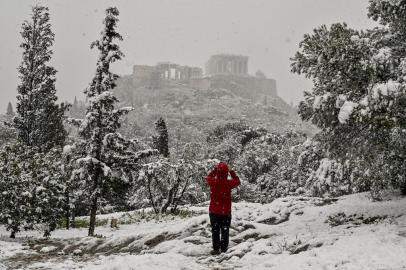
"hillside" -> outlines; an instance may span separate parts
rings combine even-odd
[[[128,116],[125,125],[125,133],[135,134],[143,136],[150,134],[153,128],[153,124],[159,116],[163,116],[167,122],[170,134],[184,142],[204,139],[205,131],[209,130],[218,125],[226,122],[243,121],[248,123],[252,126],[262,126],[271,131],[282,132],[292,129],[311,133],[311,128],[299,120],[294,110],[279,97],[251,91],[246,89],[249,95],[241,95],[242,90],[236,82],[222,83],[223,88],[211,87],[207,89],[201,89],[185,84],[172,82],[163,84],[154,89],[144,85],[135,83],[131,76],[124,76],[119,81],[115,93],[123,106],[131,105],[136,109]]]
[[[50,240],[44,240],[35,232],[22,232],[14,242],[7,238],[8,233],[0,225],[0,269],[73,269],[99,269],[108,270],[119,269],[124,270],[177,269],[301,269],[402,269],[406,264],[406,210],[404,206],[406,198],[395,194],[389,194],[383,201],[375,202],[371,201],[367,192],[330,199],[297,196],[278,199],[269,204],[237,203],[233,204],[233,218],[230,229],[230,247],[228,251],[218,256],[209,255],[211,247],[210,226],[207,211],[207,205],[185,208],[186,217],[165,216],[157,220],[153,218],[148,219],[148,209],[143,212],[116,213],[98,216],[100,224],[106,224],[96,228],[97,233],[103,236],[99,238],[86,237],[87,229],[57,230]],[[106,223],[113,217],[117,218],[121,223],[118,229],[111,229]]]

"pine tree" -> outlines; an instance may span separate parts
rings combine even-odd
[[[155,124],[155,129],[158,134],[158,135],[153,137],[154,148],[156,148],[159,152],[162,155],[166,158],[169,157],[168,135],[168,133],[165,121],[162,117],[160,117]]]
[[[12,102],[9,102],[7,107],[6,116],[10,118],[14,116],[15,115],[12,104],[10,103]]]
[[[94,236],[96,216],[98,204],[108,190],[115,186],[115,181],[122,181],[129,172],[128,168],[134,168],[140,159],[155,152],[148,150],[136,152],[136,141],[123,138],[117,131],[120,127],[120,117],[129,112],[132,108],[115,109],[115,105],[118,101],[111,91],[115,87],[118,76],[110,71],[110,65],[124,56],[119,47],[115,42],[122,39],[121,35],[116,32],[119,12],[117,8],[111,7],[106,10],[106,16],[103,22],[104,26],[100,39],[92,43],[91,48],[98,48],[99,54],[95,75],[89,86],[85,91],[88,102],[86,117],[81,121],[76,120],[72,122],[79,125],[79,138],[70,149],[73,167],[72,178],[79,182],[80,196],[89,200],[90,215],[89,236]]]
[[[18,139],[25,145],[38,147],[42,151],[46,151],[55,146],[62,146],[66,137],[66,132],[63,126],[63,117],[66,107],[64,104],[58,105],[56,103],[57,99],[55,87],[55,77],[56,71],[49,63],[53,53],[51,49],[54,42],[54,35],[51,30],[50,17],[47,7],[37,6],[32,7],[32,20],[23,22],[21,34],[24,42],[19,46],[23,49],[23,60],[18,70],[20,74],[21,83],[18,87],[17,106],[17,115],[14,119],[13,125],[17,132]]]

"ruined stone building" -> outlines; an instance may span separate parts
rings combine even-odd
[[[248,76],[248,56],[237,55],[225,54],[219,54],[215,55],[212,55],[206,64],[206,76],[225,75],[229,75]]]
[[[154,79],[171,80],[178,81],[194,79],[201,78],[203,77],[203,71],[200,67],[196,67],[184,66],[178,64],[167,62],[161,62],[154,66],[140,65],[135,65],[133,68],[133,77],[136,79],[147,80]]]
[[[248,56],[227,54],[218,54],[210,57],[206,64],[206,78],[208,78],[210,83],[209,87],[229,89],[241,96],[249,97],[265,95],[277,96],[276,81],[273,79],[267,78],[263,72],[259,71],[252,77],[248,72]]]
[[[266,95],[277,96],[276,81],[267,77],[262,71],[259,71],[253,76],[248,73],[248,56],[227,54],[218,54],[210,57],[206,64],[206,72],[204,77],[202,68],[198,67],[184,66],[169,62],[162,62],[158,63],[154,66],[142,65],[135,65],[133,68],[133,79],[136,84],[145,86],[152,89],[158,89],[165,85],[169,85],[178,82],[187,85],[194,89],[205,90],[212,88],[221,88],[228,89],[241,96],[249,98],[257,97]]]
[[[162,80],[163,79],[174,80],[186,80],[200,78],[203,76],[203,70],[199,67],[182,66],[180,65],[168,62],[161,62],[156,65],[156,69],[158,70],[161,75]]]

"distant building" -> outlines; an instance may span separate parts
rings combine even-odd
[[[160,72],[161,76],[162,79],[173,80],[186,80],[193,79],[202,78],[203,74],[203,70],[199,67],[182,66],[180,65],[168,62],[161,62],[156,65],[156,69]]]
[[[277,89],[275,79],[267,78],[263,71],[258,70],[254,75],[248,75],[248,56],[227,54],[218,54],[210,57],[206,64],[206,72],[204,78],[202,68],[198,67],[184,66],[169,62],[160,62],[153,66],[143,65],[135,65],[133,68],[133,79],[136,84],[145,86],[151,89],[159,89],[164,85],[169,85],[173,82],[179,82],[184,85],[188,85],[192,88],[202,90],[207,90],[213,88],[221,88],[228,89],[243,97],[252,98],[256,98],[260,96],[277,96]]]
[[[249,57],[240,55],[222,54],[217,54],[219,55],[214,55],[210,57],[210,58],[206,64],[206,76],[223,75],[229,75],[248,76],[248,61]]]
[[[173,80],[178,81],[194,79],[203,78],[203,71],[200,67],[196,67],[184,66],[178,64],[167,62],[161,62],[154,66],[140,65],[135,65],[133,68],[133,75],[134,79],[149,80],[153,78],[158,78],[164,80]]]
[[[157,69],[153,66],[141,65],[134,65],[133,68],[133,76],[140,79],[149,79],[153,73],[159,73],[155,70]]]

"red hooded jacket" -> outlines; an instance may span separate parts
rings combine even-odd
[[[211,192],[211,199],[209,209],[209,213],[213,214],[224,215],[231,215],[231,190],[236,187],[240,185],[240,179],[233,170],[229,170],[227,164],[220,162],[209,174],[207,178],[208,185],[210,186]],[[232,178],[231,181],[227,179],[229,172]]]

